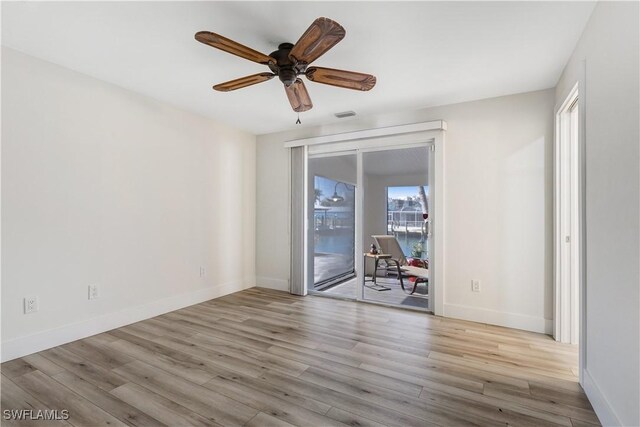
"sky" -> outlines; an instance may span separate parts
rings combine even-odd
[[[405,186],[403,187],[388,187],[388,197],[394,199],[404,199],[408,196],[414,197],[418,195],[418,186]],[[428,188],[429,187],[425,186],[425,190],[428,195]]]

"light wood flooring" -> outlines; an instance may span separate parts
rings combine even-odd
[[[281,292],[254,288],[1,364],[2,409],[67,409],[71,417],[66,421],[1,422],[5,425],[53,425],[216,426],[430,426],[497,425],[579,427],[599,423],[576,378],[576,347],[556,343],[548,336],[481,324],[447,319],[412,311],[318,297],[297,297]]]

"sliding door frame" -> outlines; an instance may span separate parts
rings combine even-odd
[[[430,308],[435,315],[442,315],[445,296],[445,284],[444,263],[445,259],[444,234],[444,148],[446,121],[437,121],[395,126],[294,140],[285,143],[286,148],[305,146],[304,155],[305,170],[310,155],[317,155],[353,151],[357,152],[356,230],[356,275],[363,274],[363,238],[362,231],[363,195],[362,186],[363,178],[362,157],[364,152],[388,149],[409,148],[433,144],[433,170],[429,172],[430,197],[433,201],[434,210],[430,214],[432,227],[430,273],[432,280]],[[309,226],[308,203],[305,203],[303,232],[305,250],[297,253],[291,251],[291,264],[301,263],[306,271],[304,288],[308,289],[309,276],[307,266],[308,234]],[[374,303],[370,300],[364,300],[362,287],[360,285],[357,300]],[[308,200],[308,188],[305,184],[304,200]],[[293,236],[297,231],[291,230]],[[358,281],[362,278],[358,275]]]
[[[362,254],[366,250],[363,246],[364,237],[363,233],[364,205],[366,189],[364,183],[364,155],[368,153],[384,151],[391,151],[414,148],[424,148],[428,150],[427,161],[427,168],[429,191],[429,205],[435,208],[438,204],[437,196],[432,194],[431,183],[435,181],[435,137],[422,142],[418,142],[410,144],[392,145],[374,145],[363,148],[357,150],[357,161],[358,185],[361,190],[357,196],[356,209],[356,214],[360,221],[361,226],[356,229],[356,254]],[[357,300],[370,303],[410,309],[418,311],[426,311],[434,314],[435,277],[433,268],[429,270],[429,290],[428,305],[427,309],[405,306],[399,304],[387,303],[370,299],[366,299],[364,295],[363,277],[365,273],[364,259],[362,255],[357,257],[356,262],[356,272],[361,272],[362,276],[358,276],[357,289]],[[434,238],[428,239],[428,253],[432,256],[436,251],[434,247]],[[431,221],[437,221],[436,215],[432,215]],[[360,247],[358,251],[358,243],[360,243]]]
[[[315,264],[313,270],[310,266],[309,260],[314,256],[314,245],[312,244],[314,231],[314,225],[309,222],[312,217],[312,213],[309,208],[310,196],[308,192],[311,187],[309,184],[314,177],[307,176],[305,182],[305,200],[304,215],[306,222],[304,227],[305,233],[305,244],[303,250],[305,255],[304,265],[306,265],[307,272],[305,276],[306,279],[304,285],[307,292],[309,294],[333,297],[340,299],[348,299],[355,300],[355,294],[353,298],[346,298],[342,296],[336,296],[324,293],[314,289],[315,283],[314,272],[315,274]],[[305,164],[306,175],[310,175],[309,161],[313,159],[357,155],[356,150],[350,150],[334,152],[320,153],[310,153],[306,149]],[[360,191],[357,178],[355,182],[349,184],[355,185],[355,199],[354,222],[355,239],[357,240],[357,231],[359,227],[358,206],[358,195]],[[356,247],[354,254],[354,266],[355,274],[357,277],[357,266],[358,252]]]

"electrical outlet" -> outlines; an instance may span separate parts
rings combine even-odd
[[[475,292],[480,292],[481,288],[480,285],[480,281],[478,280],[472,280],[472,291]]]
[[[24,313],[27,314],[37,312],[39,309],[38,297],[36,296],[31,296],[29,297],[25,297],[24,300]]]
[[[97,284],[92,284],[88,286],[88,299],[91,300],[96,299],[99,297],[98,286]]]

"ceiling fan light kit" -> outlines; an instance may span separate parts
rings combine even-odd
[[[278,50],[266,55],[220,35],[206,31],[202,31],[195,34],[195,39],[200,42],[251,61],[268,66],[271,72],[259,73],[215,85],[213,89],[224,92],[231,91],[267,81],[277,76],[284,85],[286,94],[293,110],[299,113],[310,110],[313,105],[303,81],[298,77],[303,75],[310,81],[348,89],[366,91],[372,89],[376,83],[376,77],[372,75],[363,73],[319,67],[308,67],[311,63],[320,57],[345,37],[345,30],[341,25],[330,19],[321,17],[315,20],[295,44],[283,43],[278,46]]]

